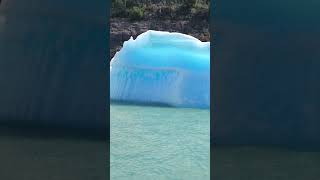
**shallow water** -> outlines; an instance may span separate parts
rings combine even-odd
[[[198,179],[205,180],[210,178],[210,114],[209,110],[159,107],[111,104],[110,109],[111,119],[110,159],[111,165],[110,174],[112,180],[142,180],[146,179],[167,180],[193,180]]]

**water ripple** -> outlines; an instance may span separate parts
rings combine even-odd
[[[117,104],[110,107],[111,113],[111,152],[110,156],[111,164],[111,179],[114,180],[174,180],[192,180],[199,179],[204,180],[209,179],[210,159],[210,115],[208,110],[158,107],[136,106],[121,105]]]

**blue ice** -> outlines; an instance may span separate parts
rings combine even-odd
[[[122,49],[112,58],[110,65],[110,96],[111,100],[144,103],[159,103],[177,107],[210,108],[210,42],[203,42],[191,36],[183,34],[149,30],[141,34],[135,40],[131,37],[128,41],[124,42]]]

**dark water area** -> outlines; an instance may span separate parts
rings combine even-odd
[[[211,135],[212,175],[215,180],[271,180],[285,180],[320,179],[320,153],[319,149],[320,143],[320,96],[319,92],[320,62],[320,53],[319,49],[320,39],[320,25],[319,21],[320,13],[320,2],[311,0],[301,2],[296,0],[290,1],[286,0],[282,1],[227,0],[218,2],[212,4],[211,30],[213,34],[212,72],[211,76],[213,84],[212,89]]]
[[[97,141],[107,141],[107,134],[105,130],[101,130],[93,129],[90,130],[86,128],[74,128],[70,127],[52,126],[45,125],[37,123],[37,124],[30,123],[26,123],[22,121],[19,122],[19,121],[14,124],[10,122],[11,123],[0,123],[0,136],[25,137],[36,138],[40,137],[49,139],[54,138],[77,139]]]
[[[108,164],[109,160],[108,155],[109,144],[107,140],[107,135],[105,131],[88,131],[88,129],[70,128],[58,126],[53,126],[49,127],[45,125],[15,121],[17,124],[0,122],[0,157],[1,161],[0,166],[0,179],[26,179],[41,180],[45,179],[58,180],[74,180],[101,179],[108,179]]]
[[[319,49],[320,39],[320,22],[318,24],[320,3],[312,0],[302,2],[296,1],[260,1],[246,0],[242,1],[228,0],[215,4],[211,25],[214,32],[214,37],[212,62],[212,96],[213,100],[212,127],[212,135],[213,141],[218,144],[274,145],[308,149],[320,146],[320,113],[319,109],[320,105],[319,83],[320,71],[320,53]]]
[[[109,115],[106,106],[108,99],[108,56],[108,39],[107,12],[108,2],[100,0],[93,2],[71,0],[67,2],[63,1],[39,0],[28,1],[24,0],[3,0],[0,6],[0,80],[1,87],[0,94],[0,121],[25,121],[25,124],[43,124],[64,127],[98,129],[107,130],[107,123],[106,119]]]
[[[241,1],[231,0],[216,4],[215,12],[215,17],[217,21],[224,20],[229,20],[236,24],[250,25],[255,26],[265,27],[264,30],[277,29],[281,29],[289,31],[294,31],[315,30],[320,28],[320,23],[319,25],[318,19],[320,16],[318,9],[320,6],[320,2],[312,0],[308,0],[303,3],[297,0],[287,1],[289,0],[277,1],[276,0],[262,1],[247,0]]]
[[[320,152],[310,151],[298,151],[287,148],[283,148],[266,146],[262,147],[246,146],[223,146],[221,147],[217,147],[211,148],[211,156],[214,161],[211,165],[212,169],[212,178],[216,180],[268,180],[288,180],[319,179],[320,175]]]
[[[0,135],[0,155],[1,163],[0,178],[10,180],[23,179],[44,180],[42,179],[59,180],[74,180],[101,179],[108,179],[108,170],[107,165],[108,159],[106,155],[108,147],[106,140],[95,140],[87,138],[63,135],[59,135],[55,136],[51,134],[49,137],[44,133],[37,134],[37,132],[28,133],[22,132],[16,129],[15,130],[8,128],[0,127],[1,134]]]
[[[0,9],[0,145],[0,179],[9,180],[23,179],[42,180],[67,180],[108,179],[108,119],[109,115],[107,106],[108,98],[108,42],[108,27],[106,19],[108,19],[108,1],[100,0],[92,2],[81,0],[1,0]]]

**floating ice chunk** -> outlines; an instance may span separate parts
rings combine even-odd
[[[165,104],[178,107],[186,107],[209,108],[210,104],[210,42],[202,42],[194,37],[179,33],[174,33],[155,31],[150,30],[138,36],[135,40],[131,37],[128,41],[124,42],[122,49],[117,53],[111,61],[110,68],[110,100],[145,103],[156,103]]]

